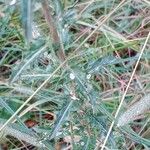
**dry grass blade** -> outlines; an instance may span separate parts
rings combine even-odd
[[[116,119],[122,106],[123,102],[125,98],[130,85],[136,70],[141,58],[147,44],[150,37],[150,31],[147,37],[143,47],[141,51],[138,59],[135,66],[129,81],[125,91],[122,97],[119,105],[115,115],[115,118]],[[115,123],[115,120],[114,120],[111,124],[106,137],[103,144],[102,145],[101,150],[103,150],[104,149],[109,136],[110,136],[110,134]]]
[[[150,2],[147,0],[142,0],[149,5],[150,5]]]
[[[115,8],[101,21],[98,25],[96,29],[94,29],[88,37],[75,49],[74,53],[72,53],[72,55],[66,59],[63,63],[59,65],[53,73],[40,85],[38,89],[37,87],[37,90],[26,100],[14,114],[15,115],[13,115],[6,121],[7,122],[2,125],[4,126],[1,126],[0,131],[2,131],[5,127],[8,124],[13,120],[16,115],[18,115],[18,114],[31,99],[35,96],[38,91],[40,91],[41,88],[56,74],[54,73],[58,73],[56,72],[60,70],[59,69],[63,67],[68,60],[73,56],[75,52],[79,50],[86,41],[99,29],[111,16],[112,14],[116,12],[119,8],[123,6],[126,0],[121,1],[119,4],[118,4],[116,8]]]
[[[5,0],[0,0],[0,149],[4,149],[3,145],[12,150],[27,149],[53,150],[54,149],[82,149],[91,150],[108,149],[112,150],[123,149],[148,149],[150,145],[148,125],[149,125],[150,95],[150,53],[149,49],[150,45],[149,21],[150,15],[149,4],[149,0],[88,0],[84,1],[74,0],[36,0]],[[77,135],[78,141],[76,139]]]
[[[55,26],[53,18],[51,14],[52,12],[51,11],[53,10],[49,10],[48,0],[47,2],[47,0],[43,0],[42,5],[43,10],[45,18],[46,21],[49,27],[50,33],[50,35],[52,39],[53,43],[58,43],[59,42],[59,38],[56,28],[56,26]]]
[[[75,52],[80,49],[85,42],[99,29],[111,16],[112,14],[116,12],[119,8],[123,6],[125,2],[125,0],[124,0],[120,2],[117,7],[112,10],[103,20],[100,20],[97,26],[89,35],[80,45],[76,48],[74,52]]]
[[[39,87],[40,88],[36,88],[38,89],[26,100],[14,114],[5,122],[7,123],[5,123],[1,126],[0,131],[2,131],[6,126],[6,125],[10,123],[14,118],[24,107],[25,105],[26,107],[26,103],[27,105],[29,101],[35,96],[38,91],[40,91],[40,90],[49,80],[50,79],[51,79],[56,72],[65,64],[63,63],[48,77]]]
[[[82,10],[78,16],[80,18],[83,12],[96,0],[93,0],[87,4],[83,10],[82,8]]]

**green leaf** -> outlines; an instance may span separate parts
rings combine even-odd
[[[0,106],[4,107],[12,116],[14,113],[14,112],[5,101],[1,98],[0,99]],[[18,116],[15,117],[17,120],[22,126],[23,127],[29,132],[28,128],[26,126],[21,120]]]
[[[73,100],[72,100],[68,103],[69,104],[65,106],[60,112],[57,119],[57,122],[56,122],[52,131],[48,137],[50,138],[48,139],[53,139],[55,137],[61,126],[65,120],[69,111],[71,108],[73,104]]]
[[[22,9],[22,17],[23,27],[25,31],[25,35],[27,42],[27,43],[31,42],[32,38],[32,25],[33,17],[32,19],[33,14],[32,11],[33,9],[32,4],[32,0],[20,0],[22,1],[21,5]]]
[[[10,80],[11,83],[15,82],[26,68],[38,57],[41,53],[45,51],[46,47],[45,46],[35,52],[33,53],[31,54],[33,55],[28,56],[20,65],[17,69],[19,71],[14,74],[13,75],[11,78],[11,82]]]

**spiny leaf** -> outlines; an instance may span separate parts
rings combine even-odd
[[[45,46],[43,47],[39,50],[38,49],[35,53],[34,52],[30,58],[26,58],[26,59],[27,60],[20,64],[19,70],[18,68],[19,71],[15,73],[15,76],[14,74],[11,80],[11,83],[15,82],[21,74],[23,71],[24,70],[28,67],[28,65],[32,62],[43,52],[44,52],[46,47]]]
[[[68,113],[72,106],[73,102],[73,100],[71,100],[66,107],[61,110],[58,116],[57,121],[55,124],[53,129],[49,136],[49,140],[50,139],[54,138],[60,128],[60,127],[66,118]]]
[[[92,63],[92,64],[89,63],[88,69],[87,69],[89,73],[91,73],[99,71],[105,67],[111,65],[113,65],[126,62],[132,61],[132,62],[138,59],[138,53],[136,56],[129,58],[124,59],[118,58],[115,57],[110,55],[108,56],[102,57],[104,58],[99,58],[99,59],[93,62]]]
[[[82,94],[86,97],[91,104],[93,111],[94,113],[95,111],[95,107],[94,107],[96,103],[95,91],[92,90],[92,85],[88,83],[86,79],[85,78],[83,72],[82,75],[80,71],[80,77],[76,72],[76,80],[78,85],[80,89]]]

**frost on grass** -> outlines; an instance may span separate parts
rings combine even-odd
[[[89,74],[86,76],[86,77],[88,81],[91,77],[91,74]]]
[[[20,86],[16,84],[13,88],[14,90],[14,91],[18,92],[22,94],[25,94],[30,95],[34,93],[34,91],[30,88],[24,86]]]
[[[12,0],[9,4],[9,5],[13,5],[16,4],[16,0]]]
[[[32,134],[32,132],[29,133],[23,130],[19,125],[15,124],[12,124],[8,125],[5,127],[0,135],[0,139],[4,137],[2,136],[6,136],[8,135],[16,138],[22,141],[24,141],[38,147],[42,147],[44,146],[43,143],[40,143],[37,137],[35,136],[37,135]],[[0,122],[0,127],[3,126],[4,123],[1,119]]]
[[[135,118],[139,115],[143,114],[144,112],[150,109],[150,94],[147,95],[142,98],[137,102],[134,104],[125,112],[119,117],[117,126],[121,126],[125,125],[134,120],[135,120]]]
[[[75,75],[72,73],[71,72],[69,76],[71,80],[74,80],[75,79]]]

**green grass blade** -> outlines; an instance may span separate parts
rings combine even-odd
[[[31,42],[32,38],[32,19],[33,21],[32,16],[33,16],[32,11],[33,10],[32,5],[32,0],[22,0],[21,4],[22,10],[22,17],[23,27],[25,32],[25,36],[27,41],[27,43]]]

